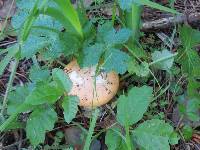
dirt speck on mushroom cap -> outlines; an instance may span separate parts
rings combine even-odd
[[[71,95],[75,95],[79,97],[80,101],[79,105],[88,108],[100,106],[109,102],[116,94],[119,87],[119,77],[117,73],[113,72],[113,71],[108,73],[102,72],[98,75],[95,78],[95,67],[91,67],[85,68],[80,69],[80,68],[76,60],[72,60],[65,68],[65,72],[69,75],[69,77],[73,83],[73,85],[71,91],[67,94]]]

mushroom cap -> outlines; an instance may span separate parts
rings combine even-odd
[[[88,67],[80,69],[80,68],[76,60],[72,60],[64,69],[73,83],[71,91],[67,94],[69,95],[78,96],[80,100],[79,105],[84,107],[89,108],[100,106],[109,102],[116,94],[119,87],[119,78],[118,74],[113,71],[108,73],[102,72],[98,75],[97,75],[95,79],[95,74],[96,68],[94,67]]]

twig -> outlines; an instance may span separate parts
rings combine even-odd
[[[15,59],[15,60],[12,64],[11,62],[12,68],[11,73],[7,87],[3,101],[3,103],[1,111],[1,115],[3,116],[5,111],[8,99],[7,100],[8,94],[10,90],[11,89],[15,74],[19,61],[20,60]]]

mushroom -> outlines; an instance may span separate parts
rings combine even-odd
[[[109,102],[116,94],[119,87],[119,78],[118,74],[113,71],[108,73],[104,72],[100,72],[100,74],[95,77],[95,75],[96,67],[92,67],[80,68],[76,60],[74,59],[65,67],[64,71],[68,74],[70,79],[73,83],[72,88],[68,95],[78,96],[80,100],[79,105],[84,107],[87,108],[91,108],[100,106],[105,104]]]

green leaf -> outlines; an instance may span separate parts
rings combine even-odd
[[[30,72],[29,77],[32,82],[41,82],[48,79],[50,76],[50,71],[47,69],[41,69],[35,66],[32,66],[31,70],[30,68]]]
[[[168,71],[172,66],[173,65],[174,57],[173,59],[174,54],[169,51],[165,49],[165,50],[160,51],[156,51],[150,55],[152,55],[152,60],[155,62],[153,62],[155,67],[159,69]]]
[[[121,135],[120,137],[121,132],[119,128],[115,127],[110,128],[112,129],[107,130],[105,138],[105,144],[107,145],[108,149],[109,150],[115,150],[120,148],[122,144],[125,145],[124,140],[123,142]]]
[[[54,0],[59,7],[59,8],[63,13],[63,14],[70,22],[76,30],[80,35],[82,37],[83,37],[83,33],[81,25],[79,20],[78,15],[76,11],[70,1],[71,0]]]
[[[133,59],[129,62],[128,67],[128,72],[132,74],[135,74],[140,77],[145,77],[149,75],[149,67],[148,63],[144,62],[140,63],[142,64],[138,64],[138,62],[134,59]]]
[[[177,142],[173,142],[173,144],[178,143],[179,138],[178,138],[176,133],[173,131],[173,127],[169,124],[162,120],[154,119],[146,121],[138,126],[136,129],[132,131],[132,136],[134,140],[142,149],[147,150],[170,150],[170,148],[169,144],[171,140],[175,141]]]
[[[117,31],[113,28],[111,28],[111,30],[105,34],[104,39],[104,43],[105,41],[106,45],[114,46],[113,45],[123,44],[128,41],[128,40],[130,37],[132,33],[131,30],[123,28],[118,31]]]
[[[193,134],[193,131],[192,127],[191,127],[188,125],[187,125],[183,127],[182,132],[184,136],[185,140],[190,140],[191,139]]]
[[[191,48],[198,45],[200,42],[200,31],[192,28],[192,27],[185,25],[181,26],[179,26],[179,30],[180,36],[182,43],[184,46],[185,47]]]
[[[200,77],[200,69],[197,65],[197,67],[195,67],[192,73],[192,76],[189,77],[189,82],[187,87],[188,91],[187,92],[190,98],[195,98],[200,99],[200,95],[199,91],[200,87],[200,79],[199,81]]]
[[[31,143],[31,144],[35,146],[39,144],[44,142],[45,137],[45,133],[48,131],[52,130],[54,126],[54,124],[57,120],[57,115],[55,111],[52,108],[48,107],[44,108],[40,107],[36,109],[35,109],[31,114],[27,122],[26,130],[27,136]]]
[[[73,120],[71,119],[74,119],[78,110],[78,108],[79,98],[76,96],[67,96],[66,98],[65,96],[62,104],[62,108],[64,109],[64,117],[66,122],[69,123]]]
[[[21,49],[21,56],[22,58],[26,57],[27,59],[32,57],[35,53],[49,45],[49,41],[45,39],[47,38],[46,37],[42,37],[32,34],[30,34],[28,38],[23,44],[22,48]]]
[[[200,119],[198,112],[199,112],[200,104],[199,100],[197,99],[191,99],[189,100],[188,101],[186,107],[186,114],[188,118],[192,121],[199,121]]]
[[[8,54],[1,60],[0,65],[0,76],[2,76],[2,74],[3,74],[6,67],[12,58],[16,55],[19,50],[18,45],[15,45],[15,46],[8,48]]]
[[[33,89],[29,86],[25,85],[24,86],[20,86],[16,88],[16,90],[9,92],[8,97],[8,106],[7,111],[8,115],[12,115],[13,114],[16,112],[16,108],[24,102],[26,98],[32,90]],[[29,109],[26,109],[22,111],[26,111]]]
[[[59,97],[63,94],[63,90],[58,88],[58,87],[54,85],[51,83],[42,83],[44,84],[39,84],[27,97],[25,101],[25,103],[29,104],[30,105],[38,105],[46,103],[52,104],[57,101]]]
[[[52,70],[52,75],[54,79],[54,81],[56,81],[59,86],[60,84],[60,88],[61,86],[66,92],[70,92],[72,85],[72,83],[70,79],[66,73],[61,69],[56,68]]]
[[[200,32],[197,30],[192,29],[191,27],[187,26],[183,25],[185,26],[179,27],[179,29],[181,41],[183,45],[183,48],[178,49],[179,56],[178,61],[182,66],[182,71],[190,76],[192,76],[193,71],[197,69],[200,69],[199,65],[200,63],[200,58],[197,52],[192,48],[195,46],[199,43],[200,43]]]
[[[104,46],[105,45],[96,43],[95,45],[88,47],[84,48],[83,51],[84,55],[83,60],[82,67],[90,67],[98,64],[99,60],[102,55],[104,51]]]
[[[122,95],[119,97],[117,107],[117,119],[121,124],[125,126],[127,122],[127,125],[131,125],[138,122],[141,118],[142,120],[143,115],[147,110],[152,98],[152,91],[153,91],[152,87],[144,86],[140,87],[134,87],[128,92],[128,96]]]
[[[129,55],[124,52],[121,51],[117,49],[112,48],[108,50],[105,53],[105,59],[103,64],[102,67],[106,72],[115,71],[120,74],[122,74],[126,72],[128,68],[128,64],[130,57]]]

